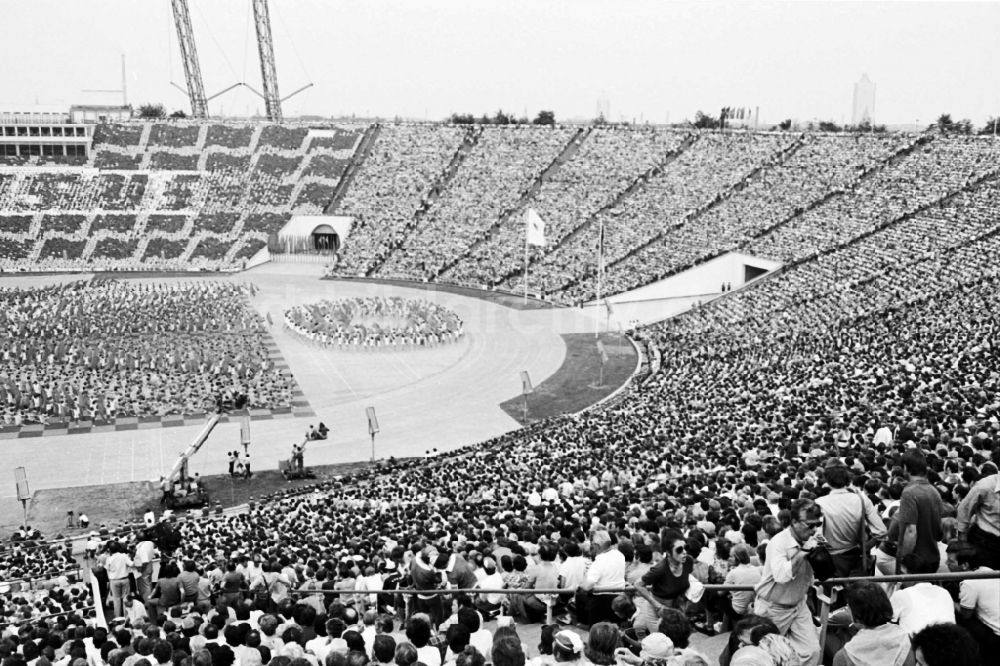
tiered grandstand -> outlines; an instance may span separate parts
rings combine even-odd
[[[900,558],[921,576],[948,564],[997,566],[997,553],[940,518],[953,510],[968,530],[974,488],[994,491],[1000,452],[1000,269],[1000,140],[932,133],[844,135],[650,128],[399,125],[318,129],[271,125],[132,124],[100,127],[92,163],[80,168],[12,168],[0,171],[0,253],[5,270],[236,268],[295,213],[338,213],[356,220],[330,275],[450,283],[505,290],[532,289],[568,305],[595,297],[598,243],[606,263],[605,290],[615,293],[647,285],[737,250],[781,264],[771,275],[634,333],[646,356],[646,370],[615,397],[578,414],[558,416],[434,458],[388,463],[305,487],[305,497],[283,492],[220,520],[186,519],[174,557],[193,569],[206,602],[229,604],[238,623],[254,609],[296,618],[277,650],[292,663],[303,655],[301,624],[311,628],[320,611],[345,622],[320,625],[343,631],[348,612],[318,595],[328,584],[357,596],[354,605],[395,613],[396,599],[371,593],[385,582],[433,586],[444,575],[458,588],[485,578],[501,587],[528,589],[539,581],[526,561],[581,558],[581,543],[618,548],[649,572],[653,552],[701,562],[670,576],[719,584],[742,542],[740,566],[758,566],[755,553],[785,528],[795,501],[828,495],[841,468],[887,548],[900,530],[899,496],[923,463],[941,501],[928,551],[947,561]],[[251,408],[292,410],[298,397],[289,374],[273,365],[267,318],[253,306],[254,289],[221,281],[173,288],[84,283],[0,292],[1,394],[8,426],[201,413],[220,390],[247,394]],[[360,366],[390,358],[395,392],[411,383],[440,402],[452,366],[428,369],[373,349],[351,359]],[[725,612],[707,598],[646,619],[680,645],[696,619],[707,633]],[[89,610],[87,592],[46,596],[31,607],[0,591],[9,620]],[[47,576],[70,559],[49,551],[30,558],[15,550],[3,564],[19,577]],[[633,613],[615,617],[610,603],[602,616],[580,605],[566,609],[591,628],[589,648]],[[546,220],[547,245],[525,250],[523,212],[530,206]],[[317,345],[300,351],[310,362],[349,365]],[[254,649],[231,623],[223,638],[255,661]],[[505,612],[534,623],[538,613],[505,596]],[[305,588],[295,602],[269,594],[280,575],[286,588]],[[187,615],[179,603],[154,602],[149,613]],[[443,615],[439,597],[426,593],[416,606]],[[415,452],[429,445],[420,431],[403,434]],[[491,331],[475,330],[450,348],[476,344]],[[414,623],[407,636],[423,643],[430,629]],[[339,380],[336,367],[322,378],[324,390]],[[482,418],[447,412],[443,421]],[[894,570],[894,554],[874,553]],[[245,572],[246,585],[222,585]],[[167,561],[159,576],[177,576]]]
[[[237,268],[266,244],[269,235],[281,228],[294,213],[320,214],[330,205],[333,195],[364,134],[365,127],[287,127],[278,125],[139,123],[98,126],[90,163],[77,168],[16,166],[0,170],[0,257],[4,270],[161,269],[173,270]]]

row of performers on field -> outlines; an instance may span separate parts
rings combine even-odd
[[[197,342],[155,338],[123,344],[111,343],[105,340],[84,346],[76,342],[54,341],[42,342],[7,340],[0,351],[0,358],[5,366],[21,367],[32,364],[52,366],[59,364],[94,370],[106,370],[111,369],[196,372],[203,374],[235,374],[242,377],[270,368],[270,361],[263,346],[255,336],[231,336],[223,338],[198,338]],[[184,353],[177,350],[186,347]]]
[[[297,323],[286,315],[285,324],[290,329],[302,336],[324,346],[351,347],[386,347],[433,346],[456,341],[461,338],[463,332],[461,328],[451,330],[446,328],[435,330],[426,327],[422,329],[411,328],[403,329],[380,327],[376,324],[365,326],[359,324],[346,328],[341,325]]]
[[[233,378],[234,386],[225,388],[223,392],[213,395],[203,390],[185,390],[187,386],[171,387],[154,380],[129,394],[123,391],[121,395],[109,388],[77,391],[69,385],[43,386],[33,383],[22,390],[22,385],[0,377],[0,405],[6,405],[6,414],[0,408],[0,418],[6,421],[11,413],[29,412],[36,414],[79,421],[96,419],[106,421],[113,419],[116,415],[138,413],[142,410],[136,403],[149,403],[154,400],[160,403],[167,403],[171,409],[165,413],[180,414],[193,414],[209,410],[217,405],[221,394],[226,405],[232,403],[235,396],[243,396],[243,404],[256,404],[257,397],[253,387],[244,387]],[[243,391],[236,391],[238,385]]]

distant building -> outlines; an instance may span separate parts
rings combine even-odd
[[[94,125],[72,124],[66,112],[10,111],[0,111],[0,163],[6,163],[8,158],[18,161],[32,159],[67,158],[84,159],[88,156],[93,134]]]
[[[72,105],[70,109],[70,122],[80,124],[109,123],[127,121],[132,118],[133,110],[131,106],[102,105]]]
[[[596,118],[603,118],[608,121],[611,122],[610,106],[610,102],[605,93],[602,93],[601,97],[598,98],[596,112],[597,110]]]
[[[867,74],[863,74],[861,78],[854,86],[852,114],[852,125],[857,125],[866,122],[872,123],[874,116],[876,85],[869,79]]]
[[[36,109],[25,111],[12,111],[0,110],[0,163],[28,164],[53,162],[77,164],[89,158],[95,125],[101,122],[111,122],[130,119],[132,114],[131,107],[95,106],[71,106],[70,111],[44,111]]]

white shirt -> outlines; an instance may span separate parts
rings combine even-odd
[[[438,648],[430,645],[425,646],[417,649],[418,660],[427,666],[441,666],[441,656]]]
[[[586,575],[586,581],[592,585],[594,591],[604,588],[625,587],[625,577],[626,561],[624,555],[616,548],[612,547],[611,549],[603,552],[596,556]]]
[[[945,589],[926,582],[922,582],[895,592],[890,599],[893,609],[893,618],[906,632],[912,636],[927,626],[936,623],[955,623],[955,615],[952,599]]]
[[[149,540],[144,540],[137,543],[134,561],[137,566],[140,566],[152,562],[155,551],[155,546],[153,542]]]
[[[960,582],[959,600],[961,608],[974,610],[978,619],[996,634],[1000,635],[1000,581],[993,579],[973,579]],[[992,572],[990,568],[982,566],[975,571],[980,572]]]
[[[494,574],[488,575],[479,582],[478,587],[485,589],[504,589],[504,580],[499,573],[495,572]],[[488,593],[484,595],[488,603],[493,604],[497,604],[501,603],[505,595],[498,593]]]
[[[570,590],[576,590],[584,581],[587,573],[588,561],[581,556],[576,557],[569,557],[564,562],[559,565],[559,574],[562,579],[562,588]]]

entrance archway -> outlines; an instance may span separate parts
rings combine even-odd
[[[311,234],[313,243],[313,249],[321,253],[335,253],[339,250],[340,244],[340,240],[339,236],[331,226],[326,224],[321,224],[316,227]]]

